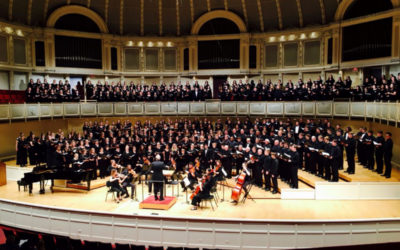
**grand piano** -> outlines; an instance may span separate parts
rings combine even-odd
[[[43,166],[39,167],[35,167],[32,172],[25,173],[23,178],[18,182],[18,187],[23,186],[25,187],[28,186],[30,195],[32,192],[34,182],[40,182],[40,194],[45,194],[45,182],[49,180],[51,181],[51,186],[50,188],[53,193],[54,180],[67,180],[75,183],[83,181],[87,182],[87,190],[90,191],[90,184],[93,170],[88,170],[82,169],[75,171],[71,169],[63,170],[65,169],[53,169]]]

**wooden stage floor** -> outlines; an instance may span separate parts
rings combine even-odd
[[[139,203],[142,199],[142,185],[138,185],[137,190],[138,202],[127,198],[118,204],[112,201],[111,194],[105,203],[106,187],[97,188],[88,192],[82,190],[59,188],[55,187],[52,194],[46,185],[46,194],[39,195],[39,184],[34,184],[32,196],[22,190],[18,192],[16,181],[8,181],[7,185],[0,187],[0,198],[17,201],[51,206],[77,209],[112,212],[127,214],[135,214],[144,215],[157,214],[161,216],[213,218],[271,219],[300,219],[309,220],[342,219],[385,218],[400,217],[400,200],[379,200],[374,201],[360,200],[280,200],[280,194],[274,195],[254,186],[250,194],[257,199],[252,200],[248,199],[245,204],[234,205],[230,203],[231,188],[218,186],[219,198],[225,197],[225,202],[218,202],[218,207],[213,211],[210,206],[194,211],[190,211],[191,205],[186,202],[186,194],[181,191],[176,203],[169,211],[139,209]],[[354,181],[390,181],[395,182],[400,180],[400,172],[395,167],[391,179],[386,179],[368,170],[363,169],[362,166],[357,166],[356,175],[351,175]],[[314,182],[323,180],[315,176],[299,171],[299,175],[312,180]],[[298,188],[307,189],[313,188],[300,182]],[[148,187],[144,184],[144,198],[148,197]],[[172,186],[167,186],[167,195],[172,195]],[[287,184],[279,182],[280,188],[286,188]],[[228,180],[228,185],[234,185],[234,180]],[[177,191],[175,185],[174,190],[175,196]],[[107,179],[97,181],[97,182],[106,181]]]

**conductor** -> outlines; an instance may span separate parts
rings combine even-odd
[[[164,200],[163,193],[163,181],[164,179],[163,174],[163,170],[167,170],[167,168],[165,164],[161,161],[161,157],[158,153],[155,157],[156,161],[152,162],[151,166],[150,171],[152,174],[152,181],[154,185],[154,196],[155,200],[160,200],[160,201]],[[158,193],[160,193],[160,194],[159,198],[157,197]]]

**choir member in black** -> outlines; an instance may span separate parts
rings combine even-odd
[[[109,185],[111,188],[111,190],[117,193],[116,202],[119,203],[122,199],[122,197],[120,196],[124,195],[126,196],[127,194],[123,188],[122,187],[122,181],[116,169],[112,169],[110,177],[108,186]]]
[[[232,178],[232,157],[231,152],[229,149],[229,145],[224,145],[222,151],[221,149],[220,154],[222,165],[225,170],[227,174],[227,176],[226,176],[228,179]]]
[[[385,141],[384,136],[383,138],[383,133],[382,131],[378,131],[373,143],[375,147],[375,159],[377,167],[375,171],[379,174],[382,174],[383,170],[383,153],[384,155],[383,149],[383,145]]]
[[[127,195],[123,198],[127,198],[129,197],[127,188],[130,187],[131,187],[131,193],[130,198],[133,199],[135,195],[135,191],[136,187],[134,183],[134,178],[137,176],[135,172],[132,168],[130,164],[128,164],[126,168],[121,173],[123,177],[122,180],[122,187],[124,190],[126,194]]]
[[[299,154],[295,145],[293,144],[292,143],[290,147],[290,151],[289,155],[291,156],[289,160],[290,172],[290,184],[291,188],[298,189],[298,170],[300,166],[301,162]]]
[[[373,135],[373,131],[369,130],[366,136],[365,135],[363,139],[364,147],[364,152],[366,155],[366,168],[370,169],[368,170],[373,170],[374,168],[375,161],[374,156],[374,145],[373,143],[374,139]]]
[[[355,172],[355,157],[356,145],[356,141],[353,136],[353,133],[349,132],[347,134],[347,140],[345,140],[345,144],[346,154],[348,166],[347,170],[345,172],[349,173],[350,174],[354,174]]]
[[[331,143],[330,153],[330,157],[332,160],[332,169],[331,167],[332,175],[332,179],[328,181],[334,182],[338,182],[339,180],[339,173],[340,161],[342,161],[342,157],[341,154],[342,154],[341,150],[338,145],[338,142],[335,138]]]
[[[361,165],[365,166],[367,165],[367,161],[364,149],[364,138],[366,135],[366,133],[365,128],[360,128],[359,132],[357,134],[357,152],[358,160]]]
[[[323,178],[326,180],[330,180],[332,176],[331,170],[332,164],[332,159],[330,154],[331,150],[330,138],[327,135],[324,139],[323,150],[322,148],[321,155],[323,156],[324,160],[324,173]]]
[[[385,173],[382,175],[386,177],[386,178],[390,178],[391,177],[391,173],[392,167],[391,162],[393,146],[392,135],[390,132],[386,132],[385,137],[385,141],[383,145],[384,157],[385,169]]]
[[[278,191],[278,185],[277,178],[278,174],[279,162],[277,158],[276,159],[276,154],[277,153],[273,152],[271,154],[271,162],[270,167],[268,171],[268,175],[272,181],[272,185],[273,191],[272,189],[272,194],[276,194]]]
[[[161,161],[161,157],[158,153],[155,158],[155,161],[151,163],[151,166],[150,171],[152,174],[152,182],[154,186],[154,199],[157,200],[163,201],[164,200],[163,191],[163,180],[164,182],[163,170],[167,170],[168,169],[166,165]],[[159,197],[158,193],[160,193]]]
[[[271,187],[271,171],[270,171],[272,163],[272,159],[270,155],[270,150],[268,149],[266,149],[263,163],[263,167],[262,172],[264,177],[265,189],[266,191],[270,191]]]
[[[256,159],[256,163],[257,163],[252,170],[253,175],[254,179],[254,184],[259,187],[262,188],[263,184],[263,176],[262,172],[264,163],[264,156],[263,151],[260,147],[258,150],[257,148],[257,153],[255,157]]]
[[[29,158],[29,164],[32,165],[36,165],[40,164],[38,154],[38,150],[37,139],[33,133],[31,132],[29,137],[27,139],[27,143]]]
[[[202,200],[212,198],[211,193],[210,195],[211,190],[216,183],[214,176],[210,175],[209,171],[201,178],[199,178],[199,181],[198,186],[200,190],[199,190],[198,194],[194,196],[191,203],[193,207],[192,208],[191,210],[197,210]]]
[[[26,139],[23,133],[22,132],[18,138],[17,138],[16,142],[17,160],[16,164],[20,166],[20,167],[24,167],[27,165],[28,149],[27,151],[28,146],[26,140]]]

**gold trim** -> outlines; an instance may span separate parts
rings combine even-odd
[[[323,0],[319,0],[321,12],[321,18],[322,24],[325,24],[326,22],[326,16],[325,5]]]
[[[179,0],[176,0],[176,14],[177,30],[177,36],[180,36],[180,11]]]
[[[246,24],[248,24],[248,18],[246,4],[245,0],[241,0],[242,4],[243,13],[245,20]]]
[[[123,26],[124,22],[123,24],[124,18],[123,19],[124,14],[123,16],[124,6],[124,0],[120,0],[120,34],[123,35]]]
[[[69,6],[64,6],[57,9],[51,13],[47,21],[47,27],[53,28],[57,20],[61,17],[68,14],[80,14],[85,16],[89,18],[96,23],[102,33],[108,33],[108,29],[106,24],[102,18],[95,12],[85,7],[76,5],[67,5]]]
[[[229,8],[228,7],[228,0],[224,0],[224,8],[227,12]]]
[[[355,0],[342,0],[339,5],[336,11],[334,20],[337,21],[339,21],[343,19],[344,15],[345,14],[347,10]],[[391,0],[393,7],[393,9],[399,7],[400,5],[400,0]]]
[[[203,15],[196,20],[192,27],[191,32],[192,35],[197,35],[201,27],[208,21],[217,18],[225,18],[230,20],[235,23],[238,27],[241,33],[243,33],[247,32],[246,24],[243,21],[239,16],[232,12],[223,10],[214,10]]]
[[[159,6],[158,10],[159,14],[158,12],[159,16],[158,14],[159,18],[159,35],[162,36],[163,32],[163,26],[162,11],[162,0],[159,0],[158,3],[159,4],[158,8]]]
[[[279,0],[275,0],[277,9],[278,17],[279,25],[279,29],[283,29],[283,25],[282,16],[280,4]]]
[[[32,6],[32,4],[33,0],[29,0],[28,5],[27,21],[27,24],[30,25],[31,23]]]
[[[299,19],[299,26],[302,27],[303,27],[303,15],[301,5],[300,0],[296,0],[297,7],[298,11]]]
[[[13,14],[12,16],[13,12],[13,0],[9,0],[9,4],[8,15],[9,20],[12,21],[12,20]]]
[[[261,0],[257,0],[257,4],[259,17],[260,26],[261,32],[264,32],[264,25],[263,16],[262,9]]]

